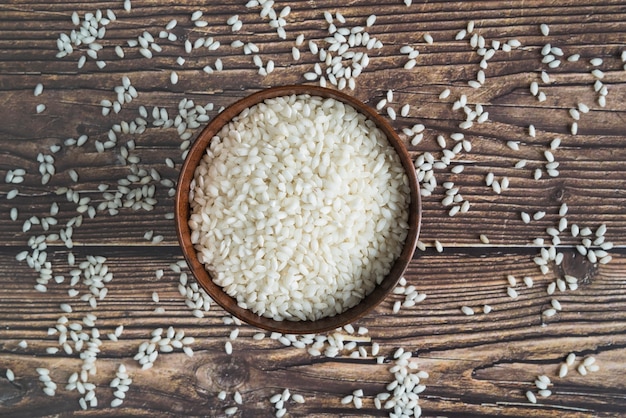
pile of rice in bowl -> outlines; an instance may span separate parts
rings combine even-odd
[[[334,99],[305,95],[293,95],[269,99],[246,109],[233,119],[213,138],[195,172],[190,191],[190,219],[191,239],[199,259],[215,282],[243,308],[276,320],[314,320],[338,314],[356,305],[383,280],[402,251],[408,231],[409,181],[397,153],[374,123],[349,105]]]

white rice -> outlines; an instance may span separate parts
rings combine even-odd
[[[292,47],[292,56],[295,61],[298,61],[300,58],[300,52],[298,48],[296,47]]]
[[[381,282],[400,253],[407,233],[409,194],[407,177],[396,153],[380,130],[355,109],[336,100],[302,95],[271,99],[245,110],[222,129],[212,141],[197,169],[191,187],[190,200],[192,212],[189,223],[198,257],[218,284],[244,308],[276,320],[312,320],[335,315],[357,304]]]
[[[507,280],[510,286],[516,286],[517,282],[515,276],[509,274],[507,277]]]
[[[534,283],[533,279],[529,276],[525,276],[523,279],[524,283],[528,288],[532,288],[534,284]]]
[[[462,306],[461,309],[462,313],[468,316],[474,315],[475,312],[474,311],[471,307],[466,306]]]
[[[593,356],[589,356],[584,359],[582,363],[585,367],[588,367],[595,363],[595,359]]]
[[[538,394],[543,397],[547,397],[551,396],[552,392],[550,390],[546,389],[543,389],[538,391]]]

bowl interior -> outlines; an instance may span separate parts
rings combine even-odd
[[[304,334],[328,331],[354,321],[379,304],[393,288],[404,272],[413,255],[420,228],[421,216],[421,202],[419,188],[413,163],[406,149],[397,134],[387,121],[374,110],[353,97],[334,90],[313,86],[295,85],[266,89],[253,94],[235,103],[216,116],[203,130],[190,149],[180,172],[175,199],[176,226],[178,238],[185,258],[195,278],[216,303],[222,306],[225,310],[243,321],[261,328],[286,334]],[[409,229],[402,252],[389,273],[379,285],[357,305],[335,316],[312,321],[278,321],[258,315],[249,310],[241,308],[235,300],[214,283],[203,265],[199,261],[191,241],[191,233],[188,223],[190,214],[189,195],[194,172],[211,140],[232,118],[240,114],[244,109],[270,98],[292,95],[306,94],[339,100],[350,105],[373,121],[387,137],[389,142],[395,149],[408,176],[410,192]]]

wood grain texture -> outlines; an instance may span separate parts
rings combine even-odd
[[[452,416],[518,414],[530,407],[522,396],[538,374],[553,376],[555,394],[541,405],[531,408],[533,416],[588,415],[610,416],[625,407],[623,380],[609,378],[626,371],[622,359],[626,349],[624,304],[623,255],[586,278],[578,291],[557,294],[565,309],[550,321],[542,317],[540,312],[550,304],[545,289],[548,279],[540,279],[525,253],[499,251],[482,253],[463,251],[442,257],[431,251],[415,259],[409,282],[428,295],[427,300],[413,308],[405,308],[397,315],[391,314],[391,305],[400,297],[392,296],[371,314],[354,324],[367,327],[372,340],[378,342],[388,357],[397,347],[412,347],[420,367],[430,373],[423,399],[423,409]],[[90,248],[106,258],[115,271],[109,295],[98,309],[98,328],[105,334],[122,324],[126,327],[120,342],[104,341],[95,380],[102,389],[101,401],[108,402],[112,396],[106,388],[119,362],[123,361],[133,372],[133,382],[123,414],[146,415],[213,415],[204,409],[224,405],[215,399],[217,392],[239,390],[246,400],[243,415],[269,416],[269,396],[286,386],[310,400],[304,405],[289,410],[295,415],[379,415],[372,405],[359,412],[339,403],[340,398],[361,387],[370,396],[382,391],[389,380],[388,364],[377,365],[374,359],[329,359],[312,357],[300,349],[285,347],[273,340],[254,341],[249,337],[259,330],[242,325],[239,339],[234,341],[234,354],[227,357],[222,346],[233,327],[221,323],[222,312],[216,308],[200,321],[187,313],[176,288],[177,274],[167,271],[167,264],[182,259],[176,247],[156,254],[137,247]],[[57,414],[75,410],[74,402],[62,405],[42,396],[32,368],[49,366],[55,379],[64,380],[80,365],[76,359],[47,355],[44,348],[55,345],[54,337],[46,337],[47,329],[59,317],[59,304],[67,300],[63,285],[43,297],[29,283],[30,270],[22,268],[17,271],[3,268],[3,287],[8,290],[0,312],[8,329],[2,331],[3,363],[18,375],[16,386],[6,385],[13,411],[32,411],[24,405],[35,398],[45,411],[53,405]],[[193,359],[181,353],[161,354],[153,370],[141,371],[128,359],[152,328],[171,325],[196,337]],[[583,378],[573,371],[563,380],[554,377],[565,356],[572,351],[579,356],[594,355],[602,370]],[[506,271],[519,275],[529,274],[536,277],[535,287],[521,290],[519,300],[513,301],[506,294],[506,278],[490,265],[506,264]],[[467,317],[459,311],[460,304],[477,307],[487,303],[494,307],[492,314]],[[76,304],[77,310],[67,317],[77,320],[91,310]],[[167,274],[160,280],[154,278],[153,270],[164,267]],[[2,253],[2,266],[10,266],[12,253]],[[158,288],[160,303],[151,302],[150,293]],[[16,346],[22,338],[30,343],[25,351]],[[569,272],[577,271],[574,259],[566,264]],[[165,308],[164,315],[153,312],[158,305]]]
[[[224,416],[238,390],[244,400],[235,417],[271,417],[276,413],[268,398],[286,388],[305,397],[306,404],[287,402],[288,416],[330,417],[388,416],[389,410],[377,410],[372,400],[393,378],[389,371],[398,346],[410,351],[417,366],[430,374],[419,402],[424,416],[470,417],[475,416],[614,417],[626,412],[626,240],[626,135],[626,76],[620,56],[626,45],[626,4],[622,1],[512,1],[418,2],[407,8],[401,0],[354,1],[339,5],[329,0],[276,3],[277,12],[288,4],[287,39],[281,41],[256,8],[246,9],[245,2],[133,1],[131,12],[122,11],[122,1],[60,2],[16,0],[0,4],[0,101],[3,116],[0,139],[0,416]],[[157,170],[161,178],[176,181],[183,161],[180,138],[175,129],[149,126],[142,135],[118,134],[116,148],[98,154],[95,141],[105,142],[113,125],[137,119],[139,105],[165,107],[172,118],[182,98],[215,105],[209,113],[269,86],[306,83],[302,74],[313,70],[318,58],[309,52],[307,42],[314,39],[322,47],[328,33],[323,11],[343,13],[347,27],[362,25],[373,12],[378,18],[368,32],[383,42],[383,49],[369,51],[370,64],[357,79],[353,96],[373,106],[392,88],[396,113],[405,102],[412,106],[408,117],[390,121],[397,131],[424,123],[424,140],[415,147],[401,134],[413,159],[427,151],[442,156],[436,138],[462,131],[473,147],[453,160],[466,168],[458,175],[449,168],[434,171],[439,186],[424,200],[420,239],[428,248],[415,254],[404,277],[427,299],[394,315],[393,306],[405,296],[391,295],[371,313],[354,324],[370,331],[355,340],[370,353],[372,342],[380,344],[385,364],[366,358],[312,356],[304,349],[285,346],[274,339],[252,340],[257,328],[224,324],[225,313],[215,305],[201,319],[194,317],[179,292],[179,274],[169,267],[182,259],[174,228],[172,187],[151,179],[157,203],[153,211],[122,209],[117,217],[103,211],[74,229],[72,250],[59,241],[48,242],[47,254],[55,273],[66,276],[62,283],[49,282],[47,294],[34,290],[38,274],[14,257],[29,247],[29,238],[48,233],[38,224],[23,233],[25,220],[48,216],[52,203],[59,203],[58,224],[47,232],[55,232],[77,214],[78,205],[55,192],[62,187],[72,188],[96,207],[106,199],[99,185],[115,190],[132,169],[120,158],[121,146],[134,139],[138,169]],[[69,376],[82,366],[78,353],[47,354],[47,347],[58,347],[57,336],[47,334],[62,314],[76,322],[92,311],[103,341],[96,365],[98,407],[80,410],[78,392],[64,389]],[[561,232],[563,263],[543,276],[533,262],[540,249],[532,240],[549,237],[545,228],[558,226],[560,204],[569,205],[568,223],[594,229],[606,223],[606,240],[614,243],[609,264],[592,263],[574,248],[582,239]],[[100,70],[91,57],[80,70],[76,62],[87,49],[82,45],[66,58],[56,58],[56,39],[73,28],[70,14],[114,10],[118,19],[108,25],[99,56],[107,65]],[[70,250],[79,262],[89,255],[104,256],[113,277],[106,296],[95,309],[68,293],[70,269],[66,261]],[[195,338],[193,358],[178,350],[160,354],[153,368],[144,371],[132,357],[155,328],[172,326]],[[523,48],[496,52],[485,71],[485,85],[475,90],[466,83],[476,78],[481,58],[466,40],[453,39],[472,19],[487,43],[519,39]],[[156,38],[170,19],[177,19],[176,41],[156,40],[164,48],[149,61],[126,43],[147,31]],[[102,116],[100,100],[111,99],[126,74],[139,94],[117,114]],[[442,204],[445,181],[453,181],[471,205],[470,212],[450,217]],[[127,366],[133,381],[122,407],[110,408],[113,392],[109,385],[120,362]],[[464,93],[472,108],[479,103],[489,112],[489,121],[460,130],[465,114],[451,106]],[[600,369],[583,377],[572,368],[564,379],[557,378],[560,365],[569,352],[577,354],[576,367],[585,356],[594,356]],[[274,60],[276,68],[269,76],[260,76],[251,56],[230,45],[235,40],[257,43],[262,61]],[[545,166],[544,152],[556,136],[563,141],[554,153],[560,176],[533,180],[534,169]],[[552,395],[532,405],[524,396],[540,373],[552,377]],[[599,106],[589,59],[599,57],[608,93],[605,107]],[[37,154],[49,154],[53,143],[62,146],[54,155],[56,174],[42,186]],[[547,285],[565,274],[578,277],[579,289],[547,295]],[[563,63],[554,70],[541,62],[541,48],[547,43],[563,49]],[[58,386],[55,398],[44,395],[35,367],[47,367]],[[497,196],[484,182],[488,172],[510,178],[510,189]],[[218,50],[197,49],[187,55],[183,43],[210,36],[222,43]],[[591,111],[580,116],[578,135],[571,135],[569,109],[583,101]],[[402,69],[408,57],[399,50],[409,44],[421,51],[413,70]],[[341,398],[363,388],[363,409],[341,403]],[[8,170],[26,169],[23,184],[4,183]],[[291,50],[298,33],[305,37],[300,60],[294,61]],[[241,31],[233,34],[225,21],[236,13],[244,23]],[[524,225],[521,212],[546,211],[546,217]],[[194,10],[203,10],[207,27],[194,27],[189,18]],[[234,328],[241,329],[230,357],[223,348]],[[529,93],[530,82],[537,81],[547,100],[541,103]],[[517,277],[518,299],[507,296],[508,274]],[[564,308],[553,317],[542,315],[555,297]],[[63,146],[65,139],[90,136],[83,147]],[[202,68],[223,61],[224,71],[206,75]],[[125,325],[118,342],[105,337],[119,325]],[[148,230],[164,238],[158,245],[143,238]],[[37,82],[46,86],[41,97],[31,94]],[[59,304],[71,302],[73,313],[63,314]],[[520,282],[527,275],[535,279],[532,289]],[[477,310],[474,316],[463,315],[461,305]],[[550,24],[547,38],[538,30],[541,23]],[[540,71],[548,71],[551,83],[541,83]],[[14,383],[4,377],[8,367],[16,373]],[[520,151],[509,149],[507,141],[520,141]],[[442,254],[433,249],[434,239],[445,245]],[[170,84],[170,71],[178,72],[179,83]],[[113,52],[117,45],[124,47],[124,60]],[[443,89],[451,88],[450,98],[438,99]],[[578,62],[564,61],[570,54],[581,54]],[[11,208],[19,210],[18,221],[10,220]],[[425,32],[434,37],[432,46],[423,41]],[[524,169],[513,168],[520,159],[528,160]],[[89,291],[81,282],[74,287],[82,294]],[[494,308],[488,315],[480,312],[486,303]],[[537,129],[535,138],[527,134],[530,123]],[[20,193],[12,200],[5,198],[13,188]],[[41,102],[48,108],[39,115],[35,110]],[[80,175],[77,183],[70,178],[72,168]],[[221,390],[229,394],[224,402],[216,397]],[[192,142],[202,128],[190,129]],[[478,240],[481,233],[489,237],[489,245]]]

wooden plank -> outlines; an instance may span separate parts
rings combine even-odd
[[[98,361],[97,385],[103,407],[113,398],[105,389],[120,361],[127,365],[134,381],[123,413],[160,414],[172,408],[182,414],[201,414],[206,407],[214,411],[234,403],[215,400],[217,392],[239,390],[246,400],[243,413],[267,414],[269,397],[286,386],[308,398],[306,405],[289,405],[295,414],[350,414],[348,406],[340,404],[341,397],[361,387],[367,393],[363,413],[378,415],[369,397],[383,391],[390,378],[387,371],[392,354],[398,346],[413,350],[418,366],[430,373],[422,406],[425,412],[445,411],[453,416],[471,411],[480,414],[506,407],[509,414],[526,412],[538,416],[554,416],[565,413],[580,417],[591,411],[604,417],[625,407],[623,382],[606,384],[606,375],[625,372],[620,359],[626,352],[626,324],[623,270],[626,257],[618,255],[613,262],[582,276],[580,290],[556,294],[564,310],[550,320],[540,315],[550,304],[544,287],[555,277],[540,278],[527,254],[497,251],[486,254],[463,252],[441,255],[430,252],[414,260],[406,276],[409,283],[428,295],[425,301],[392,316],[391,305],[402,297],[392,295],[378,308],[355,325],[368,327],[369,333],[361,344],[369,350],[372,342],[378,342],[388,362],[376,366],[374,359],[326,359],[310,356],[302,349],[288,348],[273,340],[254,341],[250,337],[259,330],[243,325],[232,356],[223,353],[224,338],[236,327],[222,323],[223,311],[213,307],[206,318],[199,320],[191,315],[177,289],[178,274],[168,270],[168,264],[181,259],[175,247],[156,254],[144,248],[80,248],[77,261],[87,254],[106,256],[114,277],[107,296],[94,311],[81,301],[72,302],[75,311],[66,315],[73,323],[92,310],[97,316],[97,325],[104,339]],[[47,330],[62,314],[58,304],[67,301],[67,283],[51,286],[45,297],[32,289],[33,274],[20,264],[9,269],[11,252],[1,251],[1,288],[6,289],[1,303],[3,367],[11,367],[19,378],[13,386],[0,379],[5,388],[5,413],[14,414],[52,409],[58,414],[75,410],[75,403],[58,403],[42,394],[34,367],[48,367],[59,384],[81,366],[75,355],[47,355],[44,348],[57,345],[55,336],[47,336]],[[141,371],[131,359],[140,343],[148,339],[153,328],[172,326],[195,338],[193,359],[181,353],[161,354],[153,370]],[[569,351],[581,357],[593,355],[602,369],[583,378],[572,369],[567,378],[557,379],[558,368]],[[554,382],[554,395],[535,407],[523,397],[538,374],[547,374]],[[503,270],[519,276],[535,276],[535,287],[528,289],[519,284],[520,298],[512,301],[506,294]],[[489,302],[494,312],[467,317],[459,311],[461,304],[478,308]],[[109,341],[104,336],[122,323],[125,327],[119,342]],[[580,260],[566,259],[565,272],[575,272]],[[165,276],[157,281],[153,270],[163,267]],[[157,289],[161,302],[153,303],[150,294]],[[22,338],[29,342],[26,350],[16,346]],[[58,390],[74,402],[78,395]],[[148,410],[138,411],[146,401],[151,405]],[[164,307],[165,313],[155,313],[156,306]],[[55,259],[64,259],[62,251]]]
[[[414,260],[406,276],[409,283],[428,295],[425,301],[392,316],[391,305],[401,296],[390,296],[382,305],[355,325],[368,327],[367,339],[379,343],[387,360],[398,346],[413,350],[418,365],[430,373],[422,407],[427,411],[445,411],[453,416],[471,411],[478,415],[511,402],[511,413],[527,411],[540,416],[603,414],[615,413],[626,405],[622,384],[616,381],[607,386],[605,376],[626,371],[619,359],[626,351],[626,325],[623,270],[626,257],[617,254],[613,262],[581,277],[581,289],[557,294],[564,310],[551,319],[540,316],[550,303],[544,288],[555,276],[541,277],[527,255],[499,251],[483,254],[462,251],[443,255],[430,252]],[[116,366],[122,361],[132,371],[133,385],[123,413],[131,413],[149,400],[152,413],[163,414],[169,404],[183,414],[201,414],[206,407],[214,411],[227,405],[213,397],[221,390],[240,390],[246,401],[244,413],[267,414],[267,399],[285,386],[309,399],[304,406],[293,405],[294,414],[349,413],[349,408],[339,402],[343,395],[362,387],[369,397],[382,391],[389,380],[388,364],[376,365],[374,359],[322,359],[309,356],[303,349],[285,347],[273,340],[254,341],[250,338],[257,330],[243,325],[232,358],[223,353],[224,338],[235,326],[222,324],[223,310],[214,307],[202,321],[191,315],[177,289],[178,274],[168,271],[168,264],[181,259],[176,248],[164,248],[157,253],[143,248],[102,247],[77,250],[77,261],[85,254],[104,255],[114,276],[106,299],[94,310],[79,301],[72,303],[76,311],[66,315],[73,323],[92,310],[98,316],[97,325],[103,337],[122,323],[125,327],[119,342],[104,340],[98,362],[97,381],[103,406],[113,398],[104,388],[113,377]],[[10,251],[2,251],[0,276],[5,290],[0,312],[5,326],[1,349],[7,354],[2,362],[19,376],[16,385],[6,387],[12,399],[7,414],[55,408],[56,413],[74,410],[75,405],[55,402],[41,393],[34,367],[48,367],[59,382],[80,367],[75,355],[47,355],[44,348],[56,345],[55,336],[46,336],[61,314],[58,305],[67,301],[67,283],[51,286],[45,298],[32,289],[33,274],[21,264],[12,263]],[[181,353],[162,354],[153,369],[141,372],[131,358],[153,328],[173,326],[196,338],[193,359]],[[596,357],[601,370],[584,378],[572,370],[566,379],[557,379],[559,365],[569,352]],[[539,373],[553,377],[555,394],[537,408],[525,401],[524,394]],[[520,298],[514,301],[507,296],[504,271],[518,276],[533,275],[536,285],[529,289],[519,284]],[[489,315],[464,316],[458,308],[464,304],[479,309],[486,302],[495,308]],[[564,270],[573,274],[581,260],[567,259]],[[369,398],[363,413],[378,414]],[[165,269],[162,280],[155,279],[154,269]],[[151,293],[156,290],[160,296],[159,304],[152,302]],[[21,349],[16,345],[25,338],[29,348]],[[159,305],[166,310],[160,314],[153,310]],[[359,343],[369,350],[370,342]],[[63,251],[54,258],[63,260]]]
[[[623,264],[622,251],[612,252],[614,259],[610,264],[596,266],[575,252],[566,250],[563,263],[544,277],[533,262],[534,250],[494,250],[486,248],[478,250],[449,250],[440,255],[433,250],[416,255],[409,267],[405,277],[419,292],[428,294],[427,301],[397,316],[391,314],[391,306],[400,296],[390,297],[367,323],[366,327],[392,333],[419,332],[420,338],[433,334],[461,332],[471,321],[480,330],[490,330],[492,318],[511,319],[510,330],[520,330],[526,327],[543,323],[562,322],[540,317],[541,311],[548,307],[551,298],[546,293],[546,285],[567,273],[580,279],[580,291],[557,292],[552,298],[558,298],[563,304],[570,303],[576,308],[571,311],[566,308],[557,318],[566,318],[566,323],[589,314],[597,322],[613,319],[623,319],[621,304],[626,302],[620,295],[625,288],[620,272]],[[13,262],[16,249],[3,249],[1,253],[3,285],[9,291],[3,299],[2,314],[10,326],[28,326],[28,319],[52,320],[60,315],[59,304],[68,300],[67,290],[74,286],[82,293],[88,291],[83,284],[69,286],[70,271],[89,256],[104,256],[114,279],[108,286],[110,292],[103,302],[101,320],[107,320],[108,327],[127,315],[138,315],[143,320],[158,321],[162,316],[153,311],[159,305],[151,303],[151,293],[156,290],[160,295],[167,312],[177,316],[178,274],[171,270],[170,265],[182,259],[178,247],[163,247],[157,252],[145,247],[83,247],[74,249],[76,266],[67,266],[67,250],[49,251],[55,275],[64,275],[65,279],[60,285],[51,280],[45,298],[33,288],[38,275],[24,263]],[[495,308],[490,315],[465,318],[459,311],[460,306],[467,305],[479,309],[485,303]],[[506,293],[508,273],[514,275],[518,281],[519,299],[511,299]],[[408,325],[418,321],[421,331],[399,327],[393,332],[389,330],[393,323]],[[79,300],[80,295],[74,298],[75,307],[83,314],[89,311],[88,303]],[[531,289],[523,285],[522,280],[524,276],[532,276],[535,284]],[[164,271],[163,279],[157,279],[154,272],[160,269]],[[219,312],[212,317],[218,322],[223,313]],[[187,325],[198,321],[190,316]],[[437,344],[436,337],[428,343]],[[133,320],[123,324],[132,326]],[[596,326],[593,322],[585,326]],[[179,307],[184,308],[184,302]]]
[[[558,224],[558,209],[562,203],[567,203],[570,209],[567,218],[570,223],[596,228],[603,223],[608,225],[607,239],[620,245],[620,238],[626,231],[626,220],[623,216],[623,192],[626,188],[626,177],[622,160],[626,158],[625,148],[607,147],[595,154],[607,157],[601,170],[594,169],[594,161],[586,158],[594,149],[583,146],[555,151],[561,164],[559,178],[547,178],[537,181],[531,179],[534,168],[542,166],[538,150],[513,152],[500,143],[495,146],[492,140],[474,140],[476,151],[459,160],[466,168],[460,176],[443,169],[436,174],[439,184],[453,180],[465,199],[472,204],[470,212],[450,218],[441,201],[445,196],[443,188],[439,187],[431,197],[423,199],[423,223],[421,239],[430,244],[435,238],[450,246],[479,244],[478,235],[484,232],[495,245],[527,245],[536,237],[546,237],[545,228]],[[99,184],[109,185],[108,192],[117,190],[117,180],[125,178],[131,171],[114,160],[116,156],[72,151],[57,167],[58,173],[49,186],[38,186],[37,174],[32,175],[23,185],[1,185],[6,194],[15,187],[21,194],[13,200],[0,199],[0,226],[5,233],[4,245],[23,245],[30,235],[43,233],[41,228],[34,228],[26,234],[22,233],[23,223],[32,216],[44,216],[55,201],[60,206],[59,225],[63,225],[76,215],[77,205],[54,193],[57,188],[66,185],[91,198],[95,207],[103,201],[103,193],[96,191]],[[77,243],[117,243],[126,244],[140,242],[145,232],[150,230],[165,236],[165,242],[171,245],[176,243],[172,220],[164,216],[173,211],[172,199],[168,194],[170,187],[163,186],[157,181],[149,181],[156,189],[157,206],[154,211],[122,209],[118,216],[109,216],[107,212],[99,212],[95,219],[86,219],[81,227],[76,229],[74,237]],[[176,181],[177,171],[166,166],[164,161],[169,155],[180,162],[179,151],[170,148],[171,153],[165,152],[165,148],[152,149],[150,144],[144,144],[137,152],[141,159],[140,167],[155,168],[162,177]],[[497,195],[483,183],[488,172],[494,172],[496,179],[506,175],[510,180],[510,190]],[[522,222],[519,214],[523,211],[530,213],[544,211],[548,214],[543,220],[527,225]],[[502,157],[493,166],[486,154],[494,152],[494,148],[502,150],[502,155],[509,155],[507,164]],[[30,173],[37,173],[37,164],[13,164],[6,169],[22,167]],[[529,161],[527,169],[512,169],[518,155]],[[67,172],[73,168],[79,173],[80,183],[74,186]],[[564,232],[562,239],[564,244],[572,245],[580,242]],[[18,222],[8,219],[12,207],[19,208]],[[150,224],[143,222],[146,216],[150,216]],[[466,223],[471,222],[474,227],[467,230]],[[76,165],[69,165],[68,157]]]

